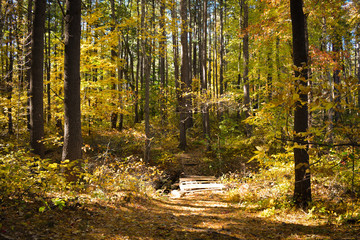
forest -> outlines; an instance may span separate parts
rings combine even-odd
[[[359,239],[360,229],[360,0],[288,0],[0,0],[0,239],[300,239]],[[204,191],[184,193],[179,190],[179,178],[190,176],[215,177],[225,188],[220,191]]]

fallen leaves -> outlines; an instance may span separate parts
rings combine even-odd
[[[179,198],[161,197],[154,199],[145,198],[140,196],[133,196],[129,202],[109,201],[82,196],[83,201],[80,208],[57,208],[25,217],[26,214],[20,214],[15,207],[3,208],[1,223],[1,239],[99,239],[115,240],[120,239],[235,239],[303,239],[356,238],[360,229],[359,225],[343,226],[328,225],[318,219],[310,219],[303,212],[286,212],[282,213],[276,210],[273,215],[261,217],[261,211],[248,211],[239,204],[231,204],[223,201],[224,196],[220,194],[189,194]],[[22,208],[23,213],[38,209],[35,202]]]

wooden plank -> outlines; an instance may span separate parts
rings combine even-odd
[[[215,181],[217,180],[215,176],[186,176],[188,177],[180,178],[180,182],[191,181]]]
[[[220,190],[225,188],[226,187],[222,184],[216,183],[213,183],[209,184],[186,184],[180,185],[180,189],[186,191],[198,189]]]
[[[218,182],[218,179],[214,176],[184,176],[184,177],[180,179],[179,183],[180,191],[184,193],[192,192],[207,191],[220,191],[226,188],[225,187],[224,185]]]
[[[206,176],[192,175],[186,175],[182,178],[194,178],[198,179],[207,178],[216,179],[216,177],[214,176]]]

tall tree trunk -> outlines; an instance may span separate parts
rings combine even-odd
[[[356,49],[357,53],[357,71],[356,75],[358,80],[358,84],[360,85],[360,49],[359,47]],[[359,89],[357,95],[357,99],[358,103],[357,105],[359,109],[360,107],[360,89]]]
[[[243,47],[242,41],[239,41],[239,51],[237,69],[238,67],[237,84],[237,89],[241,89],[242,76],[241,67],[242,55],[243,49],[242,45]],[[243,24],[243,0],[239,0],[240,15],[239,20],[239,28],[242,32]],[[237,112],[237,116],[240,120],[241,115],[240,114],[240,109],[238,109]],[[241,100],[239,100],[239,103],[241,103]]]
[[[276,40],[276,67],[277,77],[277,81],[281,82],[280,81],[281,75],[281,71],[280,54],[280,37],[277,37]]]
[[[44,54],[44,40],[45,22],[46,0],[35,0],[34,20],[33,24],[32,45],[32,62],[31,66],[30,89],[30,143],[34,153],[39,154],[42,158],[44,154],[44,147],[41,141],[44,136],[43,97],[43,76]]]
[[[340,74],[342,69],[340,56],[340,52],[342,48],[342,38],[336,32],[336,35],[333,44],[333,51],[335,55],[334,57],[334,61],[336,64],[335,68],[333,71],[333,87],[332,85],[333,91],[333,99],[335,103],[334,116],[334,122],[336,123],[340,120],[340,116],[341,106],[340,104],[341,94],[338,88],[340,84]]]
[[[307,150],[308,146],[305,142],[305,138],[303,134],[308,130],[308,118],[307,93],[300,89],[307,87],[308,75],[308,54],[306,46],[306,40],[305,17],[303,11],[303,0],[290,0],[290,4],[292,25],[293,47],[293,61],[298,70],[295,71],[295,79],[296,93],[299,94],[299,100],[296,102],[294,116],[294,122],[295,140],[301,147],[294,148],[295,172],[295,177],[294,200],[296,205],[303,208],[308,206],[308,204],[311,200],[311,190],[310,173],[309,156]]]
[[[202,116],[203,128],[204,136],[207,141],[207,147],[209,151],[211,147],[210,142],[210,127],[209,108],[207,88],[208,84],[207,73],[207,20],[208,0],[204,0],[203,2],[202,31],[202,35],[201,44],[202,42],[201,67],[202,71],[201,78],[202,76],[201,82],[201,86],[202,94],[205,100],[205,101],[202,105]]]
[[[123,84],[123,79],[127,80],[128,79],[127,72],[128,67],[126,65],[124,70],[119,64],[117,67],[118,72],[117,77],[118,84],[115,84],[115,90],[117,87],[117,89],[119,93],[117,96],[117,97],[119,101],[119,106],[121,112],[122,111],[123,108],[123,99],[122,95],[123,91],[126,91],[126,87],[124,83]],[[125,59],[126,64],[128,64],[129,61],[128,60],[126,56],[125,58],[126,53],[125,53],[122,41],[119,38],[118,46],[118,50],[120,53],[120,58]],[[123,129],[123,126],[124,118],[123,114],[124,113],[120,112],[119,115],[118,127],[116,128],[120,131],[124,130]],[[116,122],[115,125],[116,127]]]
[[[180,102],[180,89],[179,70],[179,61],[178,63],[179,57],[178,37],[178,30],[177,32],[178,27],[176,23],[177,21],[177,12],[176,7],[175,0],[172,0],[172,7],[171,11],[172,21],[172,39],[173,45],[174,65],[174,70],[176,98],[178,103]]]
[[[213,72],[214,70],[213,77],[213,93],[216,98],[220,97],[219,96],[219,91],[218,81],[217,74],[218,76],[217,68],[218,70],[217,61],[218,56],[217,49],[218,42],[217,31],[217,10],[216,3],[217,5],[217,0],[215,1],[214,14],[214,36],[214,40],[213,59]],[[217,109],[219,110],[219,108]],[[217,111],[219,112],[221,111]]]
[[[191,93],[190,94],[186,94],[186,107],[187,105],[186,129],[192,128],[194,123],[193,120],[193,109],[192,111],[193,102],[192,85],[192,72],[191,63],[192,55],[191,51],[192,43],[191,21],[193,17],[193,15],[191,9],[191,0],[188,0],[188,14],[189,18],[187,21],[187,26],[186,26],[189,32],[188,35],[188,44],[187,48],[188,56],[188,76],[186,84],[187,86],[187,92]]]
[[[267,101],[271,101],[272,95],[272,90],[273,72],[273,65],[272,54],[273,50],[271,46],[271,44],[268,50],[267,62],[268,66],[267,83]]]
[[[30,86],[31,66],[31,53],[30,55],[31,49],[30,45],[31,47],[32,31],[32,24],[33,20],[32,18],[33,0],[29,0],[28,2],[27,9],[27,40],[25,44],[25,70],[26,68],[25,76],[25,80],[27,88],[27,93],[28,97],[27,104],[27,128],[30,132],[31,127],[30,124]]]
[[[139,38],[137,38],[136,43],[136,54],[137,58],[136,73],[135,88],[134,99],[135,97],[134,112],[135,112],[134,121],[135,123],[139,123],[140,122],[139,109],[139,80],[140,70],[141,66],[142,58],[140,54],[140,42]],[[138,17],[140,16],[139,3],[139,1],[137,0],[137,13]],[[142,26],[138,26],[137,31],[138,36],[140,34],[140,30]]]
[[[111,30],[112,32],[115,31],[116,20],[115,11],[115,1],[113,0],[110,1],[111,7],[111,18],[112,16]],[[115,129],[117,124],[118,114],[117,110],[116,110],[111,113],[110,121],[112,130],[113,129]],[[111,70],[111,77],[112,79],[111,88],[115,93],[116,89],[116,85],[115,81],[116,77],[116,72],[115,68]],[[111,48],[111,60],[114,66],[116,60],[117,54],[115,50],[116,45],[112,45]],[[116,94],[113,94],[113,98],[116,99]],[[115,108],[117,107],[115,106],[114,106]]]
[[[46,63],[47,71],[47,85],[46,83],[47,91],[47,120],[48,124],[50,123],[51,119],[51,86],[50,84],[51,76],[51,32],[50,21],[51,23],[51,0],[49,0],[48,4],[47,29],[48,33],[47,40],[47,65]]]
[[[250,117],[250,97],[249,74],[249,40],[248,29],[249,15],[248,11],[249,11],[248,1],[246,0],[241,0],[241,3],[243,11],[243,23],[242,30],[244,35],[243,40],[243,51],[244,59],[243,86],[244,95],[243,100],[243,106],[244,104],[246,118]],[[249,136],[251,133],[251,126],[247,125],[246,126],[246,134]]]
[[[10,103],[10,107],[8,109],[8,114],[7,112],[8,120],[8,132],[9,136],[14,134],[13,123],[13,119],[11,103],[13,92],[13,87],[12,87],[14,67],[14,55],[13,44],[14,46],[13,40],[14,42],[13,35],[13,27],[10,22],[12,22],[12,19],[9,19],[9,30],[9,40],[7,44],[6,43],[7,48],[8,56],[6,67],[7,65],[7,75],[6,80],[7,88],[6,86],[7,94],[7,99],[8,99]],[[13,4],[12,1],[11,4]]]
[[[149,109],[150,89],[150,83],[151,61],[151,49],[149,45],[149,41],[147,37],[143,40],[142,49],[142,51],[144,59],[145,89],[145,103],[144,107],[145,123],[145,138],[146,136],[145,143],[144,156],[144,160],[147,164],[150,160],[151,139],[150,124],[150,113]],[[147,29],[146,27],[150,27],[145,24],[146,5],[146,1],[142,0],[141,3],[142,8],[141,21],[141,25],[145,27],[146,28],[143,29]],[[142,36],[146,35],[144,31]]]
[[[186,94],[188,91],[187,83],[189,82],[189,66],[188,43],[188,32],[187,25],[188,27],[187,14],[188,10],[187,9],[187,0],[181,0],[180,12],[181,18],[181,36],[182,54],[181,77],[180,87],[181,89],[180,102],[179,106],[180,114],[180,121],[179,125],[180,131],[180,138],[179,149],[185,150],[187,146],[186,139],[186,124],[188,115],[186,103]]]
[[[162,123],[165,124],[166,122],[166,98],[165,94],[166,82],[165,62],[166,50],[166,39],[165,18],[165,0],[161,0],[160,13],[160,29],[161,33],[160,46],[160,70],[159,68],[160,74],[161,90],[160,95],[161,101],[160,105],[162,118]]]
[[[82,154],[81,150],[82,146],[81,121],[80,96],[80,47],[81,25],[80,26],[81,18],[81,0],[67,0],[66,3],[65,30],[65,48],[64,71],[64,105],[65,111],[64,120],[64,143],[62,156],[62,160],[77,160],[82,158]],[[74,176],[70,176],[69,180],[74,180]]]
[[[220,93],[220,97],[224,92],[224,52],[224,22],[223,11],[224,5],[223,1],[225,0],[220,0],[220,66],[219,81],[220,89],[219,87]]]

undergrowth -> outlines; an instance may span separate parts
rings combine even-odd
[[[229,190],[226,193],[225,200],[252,211],[259,212],[260,216],[265,217],[275,217],[289,211],[295,213],[299,211],[295,206],[293,202],[293,186],[294,180],[293,175],[294,167],[292,161],[278,161],[269,166],[260,168],[258,172],[252,172],[245,176],[241,173],[233,172],[228,173],[222,176],[222,181],[227,185]],[[329,165],[329,156],[324,156],[315,160],[316,164],[312,165],[312,190],[313,200],[307,209],[303,210],[307,217],[313,219],[325,219],[328,224],[350,224],[360,222],[360,217],[359,184],[360,186],[359,176],[355,176],[354,183],[352,180],[352,168],[345,168],[340,158],[332,155],[332,161]],[[324,163],[325,157],[328,161]]]

